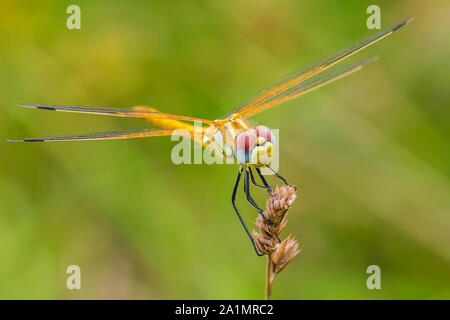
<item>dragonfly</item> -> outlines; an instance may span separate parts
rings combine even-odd
[[[145,106],[136,106],[128,109],[61,105],[23,104],[19,106],[48,110],[144,119],[160,129],[147,129],[134,131],[114,132],[103,132],[77,135],[44,137],[7,140],[14,142],[45,142],[68,141],[124,139],[165,136],[170,136],[180,129],[183,129],[184,134],[204,147],[220,151],[224,157],[234,159],[239,167],[231,198],[232,205],[237,216],[252,244],[255,252],[258,256],[262,256],[255,246],[254,240],[240,214],[236,204],[236,197],[242,174],[244,178],[244,188],[247,200],[258,212],[264,218],[263,210],[259,207],[251,196],[250,187],[250,180],[254,186],[265,189],[271,195],[272,189],[261,171],[265,167],[285,184],[290,185],[280,174],[270,166],[270,157],[277,146],[273,132],[269,127],[262,125],[252,126],[247,119],[282,103],[293,99],[361,70],[364,66],[376,60],[374,57],[345,66],[329,69],[363,49],[390,35],[414,19],[410,18],[376,33],[309,66],[304,69],[289,76],[284,80],[263,91],[227,116],[214,120],[203,119],[189,116],[177,115],[159,111],[154,108]],[[202,125],[200,130],[194,126],[199,121]],[[255,177],[257,173],[261,182],[257,183]]]

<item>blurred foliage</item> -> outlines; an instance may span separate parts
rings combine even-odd
[[[146,104],[167,112],[216,119],[278,79],[374,32],[365,27],[367,5],[375,3],[381,7],[383,28],[414,15],[416,21],[358,55],[358,59],[378,54],[381,59],[355,75],[254,117],[255,121],[280,130],[280,173],[300,187],[299,197],[289,219],[288,232],[298,238],[303,250],[274,284],[274,299],[333,298],[369,299],[450,298],[450,199],[449,96],[450,10],[449,1],[300,1],[276,0],[140,1],[77,1],[81,8],[82,30],[66,29],[66,9],[73,1],[36,1],[4,1],[0,13],[0,156],[0,298],[48,298],[253,299],[263,298],[265,260],[256,257],[233,211],[230,198],[237,168],[233,166],[175,165],[169,160],[173,142],[164,137],[118,141],[39,144],[6,143],[11,138],[144,128],[149,125],[139,120],[56,113],[18,108],[15,103],[65,104],[124,107]],[[82,271],[82,291],[65,290],[66,269],[69,264],[78,264]],[[382,290],[367,290],[365,269],[372,264],[380,265]],[[237,202],[251,227],[256,213],[240,194]],[[266,194],[257,190],[256,200],[263,205]]]

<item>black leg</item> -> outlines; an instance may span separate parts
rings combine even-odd
[[[267,165],[265,166],[278,178],[283,181],[286,185],[291,186],[296,190],[297,190],[297,186],[290,184],[286,181],[286,179],[279,175],[274,169]]]
[[[264,254],[259,253],[255,245],[254,241],[245,224],[241,216],[240,215],[235,203],[236,194],[240,180],[242,172],[242,168],[240,168],[238,174],[235,185],[233,190],[232,199],[232,203],[235,211],[243,227],[249,238],[252,243],[253,247],[255,251],[258,256],[262,256]]]
[[[260,169],[256,167],[257,168],[255,168],[257,172],[260,177],[260,178],[264,185],[267,189],[270,194],[272,193],[272,191],[264,176],[262,174]]]
[[[256,208],[266,223],[268,221],[267,220],[263,213],[263,212],[256,204],[250,194],[248,178],[249,173],[252,178],[252,182],[256,185],[251,169],[251,167],[248,167],[248,173],[246,169],[245,183],[246,187],[247,188],[244,188],[246,191],[248,201]],[[261,179],[264,184],[263,188],[267,189],[267,190],[271,195],[271,190],[267,182],[263,176],[259,168],[255,168],[260,176]],[[277,239],[280,244],[281,241],[278,235]]]
[[[248,202],[256,209],[263,218],[264,220],[265,218],[263,212],[264,211],[260,208],[258,206],[253,199],[250,194],[249,183],[249,171],[246,167],[245,169],[245,175],[244,188],[247,198]]]
[[[248,167],[248,168],[250,175],[251,180],[254,186],[255,185],[257,187],[262,188],[268,191],[269,194],[271,194],[271,190],[270,186],[269,186],[263,176],[262,179],[261,179],[264,185],[260,185],[256,183],[251,167]],[[262,176],[259,169],[257,167],[256,169],[260,176]]]

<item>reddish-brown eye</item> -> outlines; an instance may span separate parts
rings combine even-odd
[[[254,148],[256,144],[257,135],[253,132],[242,132],[237,136],[236,141],[236,146],[235,146],[237,151],[247,151]]]
[[[272,141],[272,134],[271,130],[267,127],[262,125],[260,125],[255,128],[258,137],[262,137],[265,138],[266,141]]]

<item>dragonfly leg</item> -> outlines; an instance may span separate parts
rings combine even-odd
[[[250,194],[249,181],[249,168],[245,168],[245,173],[244,188],[248,202],[257,210],[264,220],[265,222],[266,220],[265,216],[264,218],[263,210],[256,204],[254,200],[251,196]]]
[[[263,210],[258,207],[253,199],[250,194],[249,185],[249,171],[251,176],[252,173],[250,168],[248,168],[248,172],[246,169],[245,176],[245,184],[243,184],[247,187],[243,188],[246,190],[247,199],[250,204],[257,209],[259,213],[263,219],[266,223],[268,222],[267,218],[264,215]],[[277,239],[280,244],[281,241],[278,235],[277,238]]]
[[[235,185],[233,190],[232,199],[232,204],[235,211],[242,225],[250,240],[251,241],[256,254],[261,257],[263,254],[258,252],[253,238],[249,232],[236,206],[235,201],[237,191],[241,176],[243,168],[241,167],[239,170]]]
[[[279,175],[274,169],[267,165],[266,166],[275,176],[281,180],[287,185],[292,187],[296,190],[297,190],[297,186],[293,185],[294,184],[289,184],[286,179]]]
[[[273,194],[272,193],[271,189],[267,182],[263,176],[261,172],[257,167],[256,169],[257,171],[260,176],[262,181],[263,181],[264,184],[265,185],[260,187],[264,188],[268,190],[269,194]],[[254,182],[254,178],[250,167],[249,166],[250,177],[251,175],[254,184],[256,185]],[[262,218],[263,218],[266,223],[267,221],[266,217],[262,214]],[[278,235],[277,238],[277,239],[280,244],[281,242],[281,240]]]
[[[270,194],[272,193],[272,191],[270,187],[262,173],[260,169],[259,168],[255,168],[262,181],[264,185],[267,189]]]
[[[247,195],[247,199],[250,204],[256,208],[261,216],[264,220],[264,222],[268,222],[266,217],[264,215],[263,211],[258,207],[253,199],[250,195],[249,185],[248,180],[248,175],[246,172],[246,179],[247,189],[245,189],[249,191],[246,191]],[[262,178],[265,185],[265,186],[266,187],[260,186],[265,189],[267,188],[267,191],[269,191],[269,194],[272,194],[272,191],[267,183],[266,178],[265,180],[263,176]],[[250,168],[249,166],[248,170],[250,173],[250,177],[252,177],[253,176]],[[277,236],[278,242],[281,242],[280,238],[281,237]]]
[[[267,183],[266,181],[260,172],[260,171],[257,167],[256,169],[258,173],[262,179],[261,179],[264,185],[260,185],[256,183],[251,167],[247,168],[249,169],[250,177],[253,184],[254,185],[257,187],[262,188],[267,190],[270,195],[272,191],[270,187]]]

